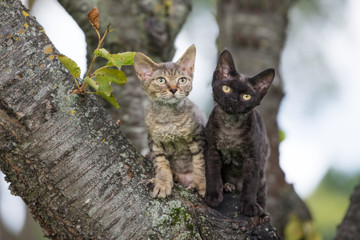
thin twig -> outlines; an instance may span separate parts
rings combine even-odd
[[[99,41],[98,45],[96,49],[97,50],[99,50],[108,33],[111,32],[110,27],[110,23],[107,27],[105,32],[102,38],[98,30],[94,27],[94,28],[98,35]],[[97,57],[98,56],[94,54],[94,56],[91,63],[89,68],[85,76],[89,77],[93,74],[90,74],[93,67],[95,61]],[[84,93],[85,91],[85,87],[86,89],[87,85],[85,82],[81,87],[81,89]]]
[[[78,89],[80,89],[77,79],[74,77],[73,77],[75,81],[77,88]]]
[[[102,38],[100,39],[100,34],[99,37],[100,41],[99,42],[97,47],[96,50],[99,50],[101,45],[103,42],[105,38],[110,31],[110,23],[107,27],[107,28]],[[97,55],[94,55],[93,59],[92,60],[91,64],[86,74],[86,76],[88,76],[89,77],[94,63],[97,57]]]
[[[91,77],[96,74],[99,70],[101,70],[105,68],[108,68],[108,66],[104,66],[102,67],[101,67],[95,70],[89,77]]]

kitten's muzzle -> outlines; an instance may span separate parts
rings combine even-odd
[[[170,88],[169,91],[173,94],[175,94],[177,90],[176,88]]]

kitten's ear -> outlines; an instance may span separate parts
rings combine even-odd
[[[275,76],[275,70],[271,68],[265,70],[253,77],[249,79],[249,80],[252,85],[262,98],[264,97],[268,90]]]
[[[218,79],[226,78],[233,73],[236,72],[236,68],[234,63],[233,58],[230,52],[226,49],[224,49],[220,55],[218,61],[216,68],[215,73]]]
[[[134,61],[134,67],[137,75],[140,80],[143,81],[148,80],[152,75],[154,71],[158,65],[154,62],[148,57],[142,53],[138,52],[135,54]]]
[[[188,75],[192,77],[194,72],[194,68],[196,53],[196,49],[194,44],[187,49],[183,55],[176,63],[176,64],[180,66],[183,71],[187,72]]]

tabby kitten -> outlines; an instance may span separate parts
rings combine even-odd
[[[206,187],[205,172],[205,162],[203,152],[205,141],[204,136],[205,116],[195,104],[190,101],[187,97],[192,89],[192,78],[193,78],[196,49],[194,45],[188,48],[184,54],[176,63],[172,62],[168,62],[156,64],[148,57],[141,53],[136,53],[134,61],[134,66],[138,77],[141,81],[143,87],[150,100],[150,102],[146,109],[145,119],[151,156],[154,165],[156,176],[151,181],[154,185],[152,197],[164,198],[172,193],[173,179],[183,185],[197,189],[200,195],[204,196]]]
[[[228,191],[239,191],[240,195],[239,211],[243,214],[249,216],[258,216],[264,213],[266,198],[265,164],[269,155],[270,150],[265,127],[259,113],[254,109],[260,102],[265,95],[273,80],[275,73],[273,69],[268,69],[260,73],[253,77],[249,77],[236,71],[231,53],[225,49],[220,56],[212,80],[213,96],[216,104],[210,115],[205,131],[207,145],[205,150],[206,168],[206,195],[205,199],[209,206],[214,207],[218,206],[223,200],[223,190]]]

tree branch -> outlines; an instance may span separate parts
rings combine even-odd
[[[354,239],[358,238],[359,235],[360,237],[360,228],[359,224],[360,220],[360,182],[355,189],[350,199],[350,204],[348,209],[342,222],[338,227],[337,232],[337,234],[335,238],[336,240],[349,239]]]
[[[236,239],[264,237],[278,239],[275,230],[270,226],[268,217],[256,218],[246,218],[242,216],[228,216],[206,206],[198,196],[179,186],[175,186],[174,194],[166,200],[151,199],[146,183],[148,178],[153,175],[152,167],[134,148],[115,125],[93,95],[87,95],[86,98],[70,93],[74,87],[74,81],[55,55],[59,54],[47,37],[39,24],[17,0],[0,1],[0,30],[1,34],[0,41],[0,132],[0,168],[10,183],[10,188],[13,194],[20,196],[31,210],[33,215],[40,223],[46,235],[53,239],[143,239]]]

